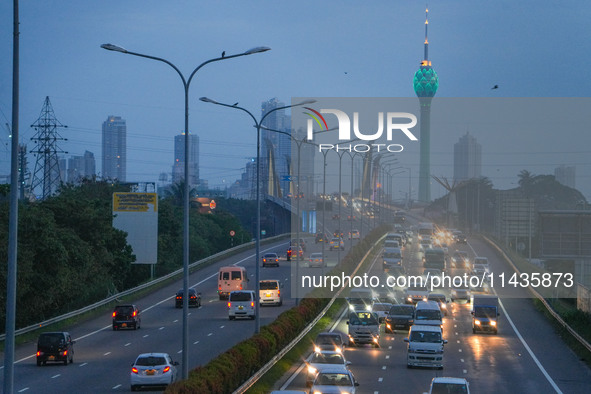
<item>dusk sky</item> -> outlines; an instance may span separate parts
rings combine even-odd
[[[93,2],[24,0],[20,2],[20,140],[33,150],[30,140],[45,97],[49,96],[58,120],[69,127],[59,132],[69,140],[58,145],[71,155],[82,155],[86,149],[94,153],[100,173],[102,123],[111,114],[127,120],[128,181],[157,181],[161,172],[171,173],[174,136],[183,131],[183,90],[179,75],[163,63],[101,49],[100,44],[113,43],[132,51],[168,59],[187,76],[203,61],[220,56],[223,50],[229,56],[257,46],[270,46],[272,51],[209,64],[199,71],[190,88],[190,131],[200,136],[200,174],[213,187],[226,187],[239,178],[247,159],[256,155],[256,132],[245,113],[200,102],[201,95],[226,103],[238,102],[260,118],[260,103],[274,97],[288,104],[293,97],[415,97],[411,80],[423,57],[425,1],[224,1],[110,1]],[[429,57],[440,79],[436,97],[464,98],[587,97],[591,89],[591,79],[586,75],[591,59],[588,23],[591,18],[591,3],[576,1],[477,1],[429,1]],[[469,130],[482,145],[483,173],[499,188],[514,187],[521,168],[536,174],[551,174],[560,164],[576,166],[576,187],[591,199],[591,139],[588,125],[580,119],[556,130],[525,127],[518,139],[513,128],[499,128],[495,133],[473,121],[459,121],[457,125],[431,126],[432,174],[451,177],[453,173],[453,144]],[[0,71],[0,175],[9,174],[9,126],[11,122],[12,53],[12,1],[0,2],[0,49],[3,54]],[[418,174],[418,157],[405,157],[402,163]],[[577,114],[589,112],[589,101],[585,98]],[[431,197],[440,197],[444,190],[434,185]],[[35,157],[29,156],[29,171],[33,170]]]

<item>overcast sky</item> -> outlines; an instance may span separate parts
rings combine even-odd
[[[30,126],[39,116],[45,96],[49,96],[58,120],[69,127],[60,133],[69,140],[59,146],[74,156],[93,151],[100,171],[102,122],[110,115],[122,116],[127,122],[128,180],[156,181],[160,172],[170,172],[173,161],[173,137],[184,128],[182,84],[177,74],[166,64],[100,49],[102,43],[114,43],[133,51],[166,58],[188,75],[197,65],[222,53],[235,54],[256,46],[270,46],[272,51],[210,64],[198,72],[190,88],[190,130],[201,138],[201,175],[214,187],[223,187],[238,179],[247,159],[256,155],[256,134],[248,117],[241,112],[200,102],[201,95],[229,103],[237,102],[260,117],[260,102],[276,97],[287,103],[294,97],[415,97],[411,80],[423,57],[425,3],[421,1],[177,1],[136,0],[99,2],[22,0],[20,7],[20,139],[31,151],[34,131]],[[578,1],[429,1],[429,56],[441,82],[436,97],[587,97],[591,89],[591,79],[587,75],[591,57],[588,23],[591,18],[591,3]],[[454,127],[442,126],[438,137],[432,124],[432,174],[453,176],[453,145],[468,129],[483,146],[483,172],[499,188],[513,187],[521,168],[536,174],[550,174],[558,164],[577,166],[577,188],[591,198],[591,137],[586,123],[569,132],[569,136],[556,143],[561,132],[525,133],[519,138],[500,129],[494,137],[488,129],[466,121]],[[12,1],[0,2],[0,135],[0,175],[9,173],[8,126],[11,122],[12,55]],[[418,157],[408,157],[403,165],[415,167],[418,175]],[[434,185],[431,197],[438,198],[444,192]],[[31,171],[36,159],[29,157]]]

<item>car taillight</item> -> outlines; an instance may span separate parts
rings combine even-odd
[[[112,317],[116,317],[116,312],[113,312],[112,315]]]
[[[164,368],[163,373],[165,373],[169,371],[170,371],[170,367],[168,366]]]
[[[40,356],[41,354],[41,352],[39,351],[37,351],[36,356]]]
[[[239,290],[243,290],[242,284],[240,284],[240,286]]]
[[[229,309],[231,306],[231,302],[230,303],[229,301],[227,305]]]
[[[137,311],[134,311],[133,314],[134,318],[137,314]]]
[[[278,297],[280,294],[280,290],[278,290],[277,293]]]
[[[132,368],[132,373],[138,374],[138,369],[135,367]]]
[[[67,355],[67,352],[69,351],[66,350],[65,351],[64,350],[62,354],[63,356]]]
[[[251,302],[251,307],[254,307],[254,302]]]

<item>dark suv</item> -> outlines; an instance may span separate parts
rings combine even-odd
[[[407,330],[412,326],[414,322],[414,311],[415,309],[413,305],[400,304],[396,304],[392,306],[385,319],[385,333],[394,333],[395,329],[399,329]]]
[[[189,300],[188,307],[201,307],[201,293],[197,293],[197,292],[193,287],[188,289],[189,296]],[[183,289],[179,289],[175,297],[175,308],[183,308],[183,297],[184,291]]]
[[[132,328],[135,330],[141,327],[141,323],[140,310],[136,305],[130,304],[126,304],[124,305],[117,305],[114,310],[112,314],[112,324],[113,330],[117,330],[121,328]]]
[[[63,362],[65,366],[69,363],[73,363],[73,354],[74,352],[73,345],[76,341],[72,341],[70,334],[67,332],[44,332],[46,333],[41,333],[38,339],[36,358],[37,366],[45,365],[47,361],[56,362]]]

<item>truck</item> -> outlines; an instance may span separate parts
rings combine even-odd
[[[423,237],[427,237],[430,238],[433,236],[434,232],[434,227],[433,223],[427,222],[422,222],[418,224],[417,232],[420,241]]]
[[[498,316],[501,314],[498,312],[499,302],[497,295],[475,294],[472,297],[472,329],[473,333],[486,331],[495,334],[498,332]]]
[[[349,297],[346,298],[350,311],[372,311],[372,307],[375,300],[374,292],[370,289],[364,288],[354,288],[350,290]]]
[[[435,268],[444,271],[446,267],[446,259],[444,250],[440,248],[429,248],[425,249],[423,258],[424,262],[424,268]]]
[[[363,344],[369,344],[379,349],[380,325],[377,315],[369,311],[353,311],[349,313],[349,318],[347,322],[348,328],[349,346],[357,346]]]

